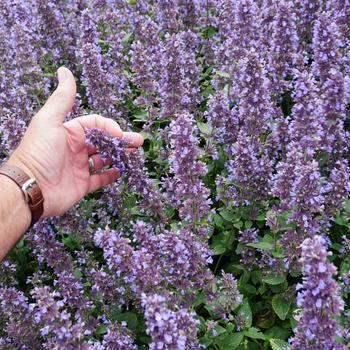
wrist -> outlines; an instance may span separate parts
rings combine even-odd
[[[26,205],[31,213],[31,226],[36,222],[43,216],[44,208],[44,199],[40,188],[34,176],[32,171],[22,162],[16,161],[16,157],[12,157],[9,161],[4,164],[0,166],[0,174],[6,177],[16,185],[22,193],[22,197],[25,201]]]
[[[19,186],[10,178],[0,173],[0,189],[4,189],[4,193],[6,193],[11,199],[12,197],[12,202],[16,204],[20,213],[20,220],[22,224],[19,226],[23,226],[26,229],[30,227],[32,216],[31,211],[28,204],[25,199],[23,192]],[[18,217],[12,219],[18,222]],[[11,216],[12,215],[15,211],[11,212]]]
[[[35,176],[34,172],[25,160],[23,160],[18,154],[17,156],[16,150],[11,156],[6,163],[7,164],[16,166],[22,170],[31,178],[37,179]]]

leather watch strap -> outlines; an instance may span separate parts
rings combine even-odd
[[[38,221],[42,215],[44,210],[44,200],[41,189],[36,182],[35,179],[31,179],[23,170],[16,166],[12,165],[5,164],[0,167],[0,174],[6,176],[14,181],[22,190],[27,201],[32,214],[32,218],[30,227],[34,225],[34,223]]]

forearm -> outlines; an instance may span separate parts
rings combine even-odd
[[[18,185],[13,181],[5,176],[0,174],[0,261],[3,259],[18,241],[29,227],[31,220],[31,213],[28,204],[25,202],[23,194]]]

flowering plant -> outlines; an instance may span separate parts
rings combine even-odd
[[[32,228],[0,266],[0,349],[126,349],[299,349],[347,349],[350,343],[350,193],[349,170],[350,31],[350,2],[345,0],[260,0],[1,0],[0,8],[0,157],[5,160],[18,144],[32,117],[54,87],[56,68],[66,64],[78,79],[78,99],[69,118],[93,111],[115,120],[125,129],[138,129],[145,138],[144,150],[129,153],[127,140],[118,140],[97,130],[86,130],[87,142],[120,169],[122,176],[117,182],[87,197],[63,216],[42,220]]]

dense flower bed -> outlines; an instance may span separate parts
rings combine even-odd
[[[55,87],[55,70],[62,65],[69,67],[77,78],[79,95],[74,110],[68,118],[94,112],[117,120],[124,129],[141,130],[145,139],[143,151],[127,154],[124,143],[93,129],[88,132],[87,141],[97,147],[103,156],[110,156],[124,174],[119,181],[89,196],[64,216],[40,221],[20,242],[0,268],[0,349],[200,349],[347,349],[350,343],[350,217],[349,184],[350,3],[346,0],[149,0],[0,0],[0,157],[5,159],[16,146],[32,117]]]

